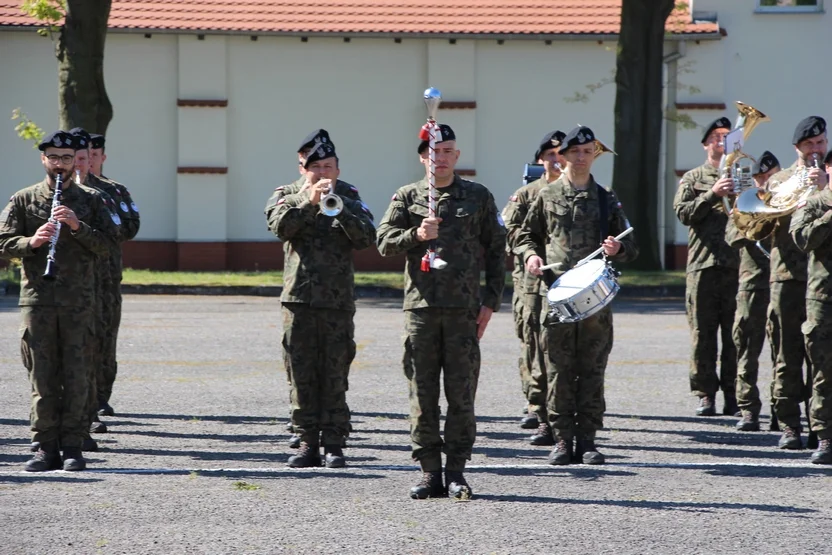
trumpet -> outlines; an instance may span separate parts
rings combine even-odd
[[[56,248],[60,233],[62,223],[54,218],[54,212],[61,204],[61,199],[63,182],[63,178],[62,174],[58,173],[55,179],[55,189],[51,209],[51,215],[49,221],[55,224],[56,228],[54,235],[50,238],[49,249],[47,256],[47,263],[43,278],[47,280],[53,280],[57,277],[58,269],[55,258]]]
[[[334,193],[337,180],[330,180],[328,192],[321,198],[321,211],[324,215],[332,217],[336,216],[343,210],[343,202],[340,196]]]

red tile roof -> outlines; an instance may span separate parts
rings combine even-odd
[[[449,0],[423,3],[407,0],[181,0],[167,1],[113,0],[109,23],[111,30],[178,31],[220,33],[375,35],[379,34],[401,36],[416,34],[440,36],[457,35],[492,35],[512,36],[535,35],[617,35],[619,30],[621,0]],[[667,32],[675,34],[719,34],[718,23],[709,22],[692,22],[689,9],[674,11],[668,21]],[[34,26],[36,22],[22,14],[19,1],[0,0],[0,26]]]

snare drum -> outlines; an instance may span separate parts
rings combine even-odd
[[[552,321],[562,323],[574,323],[592,316],[611,303],[620,288],[615,270],[603,259],[594,259],[564,273],[550,288],[547,295],[550,310],[549,314]]]

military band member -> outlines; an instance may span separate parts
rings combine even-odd
[[[47,135],[39,145],[46,177],[42,182],[15,193],[0,216],[0,257],[22,259],[20,304],[21,310],[21,352],[23,363],[28,371],[32,390],[31,426],[32,441],[40,444],[39,449],[25,467],[26,471],[43,471],[61,468],[72,471],[83,470],[87,465],[81,453],[84,415],[87,403],[89,359],[87,347],[94,337],[95,317],[92,309],[95,293],[94,259],[98,256],[106,256],[114,239],[103,230],[112,230],[110,214],[99,194],[74,184],[73,173],[77,140],[64,130]],[[54,259],[58,267],[56,280],[44,279],[51,238],[58,232],[57,225],[50,221],[50,216],[61,225]],[[52,211],[56,180],[59,173],[63,179],[61,202]]]
[[[587,127],[577,127],[569,132],[563,140],[560,153],[566,160],[565,172],[555,182],[541,189],[532,205],[521,229],[515,251],[522,253],[527,271],[532,275],[544,277],[538,292],[543,297],[552,283],[601,244],[607,257],[616,262],[632,261],[637,255],[638,250],[632,234],[618,242],[614,237],[630,226],[615,194],[597,183],[591,173],[597,144],[594,133]],[[545,305],[540,316],[544,326],[541,337],[548,382],[547,415],[556,443],[549,457],[549,463],[558,465],[580,462],[587,464],[603,464],[605,458],[596,448],[596,431],[602,428],[605,409],[604,378],[607,361],[613,342],[613,322],[611,306],[607,306],[594,315],[576,323],[565,324],[545,322],[549,307]],[[559,264],[556,268],[544,274],[540,267],[549,264]]]
[[[759,242],[747,239],[737,228],[732,217],[727,219],[726,240],[732,247],[739,249],[740,256],[738,293],[736,299],[737,306],[732,333],[738,359],[737,363],[738,369],[736,385],[737,402],[743,417],[735,424],[739,431],[760,431],[759,417],[762,404],[757,386],[759,366],[759,357],[762,351],[766,333],[767,312],[769,303],[769,280],[771,239],[767,238]],[[757,190],[764,191],[766,180],[780,169],[779,162],[771,152],[765,151],[753,166],[752,175]]]
[[[805,339],[806,354],[811,366],[810,376],[812,387],[809,415],[810,430],[818,435],[819,444],[810,461],[817,464],[832,464],[832,351],[829,347],[832,334],[832,281],[829,269],[832,265],[832,225],[832,193],[828,186],[828,177],[823,169],[813,167],[815,160],[821,160],[828,147],[826,120],[817,116],[811,116],[801,121],[796,128],[793,140],[798,158],[791,172],[806,171],[806,179],[821,191],[811,196],[803,207],[794,212],[790,226],[790,233],[797,247],[808,254],[808,281],[806,290],[805,321],[802,328]],[[795,391],[801,376],[791,376]],[[799,419],[799,408],[793,407],[791,413],[796,413]]]
[[[346,401],[347,378],[349,367],[355,355],[353,315],[355,311],[352,251],[366,248],[375,242],[375,232],[370,211],[360,199],[357,189],[339,180],[338,159],[333,145],[320,143],[311,150],[304,165],[305,183],[300,189],[276,198],[274,210],[269,210],[268,226],[285,244],[284,288],[282,293],[284,362],[291,380],[292,426],[301,439],[298,452],[287,460],[290,467],[312,467],[321,465],[320,446],[323,442],[326,466],[333,469],[345,466],[341,443],[349,432],[349,411]],[[336,215],[325,215],[321,210],[322,197],[331,189],[343,202],[343,209]]]
[[[534,156],[536,163],[543,165],[544,173],[539,179],[520,188],[512,194],[503,212],[507,234],[507,253],[514,256],[512,305],[516,331],[522,345],[519,363],[522,391],[527,400],[528,407],[526,416],[521,423],[521,428],[536,429],[529,441],[534,445],[553,445],[554,441],[547,417],[546,404],[547,389],[545,364],[540,339],[540,316],[543,300],[539,293],[539,278],[526,273],[522,257],[514,252],[523,222],[540,189],[558,179],[566,162],[557,150],[566,134],[560,131],[552,131],[543,137]]]
[[[494,311],[499,308],[505,277],[505,229],[491,192],[483,185],[459,178],[454,172],[460,153],[453,130],[447,125],[441,124],[441,141],[436,143],[435,182],[437,192],[436,217],[428,217],[429,178],[398,188],[378,228],[378,248],[383,257],[405,254],[405,332],[403,366],[409,385],[412,456],[421,466],[423,480],[409,491],[413,499],[450,496],[461,499],[474,495],[462,472],[471,456],[476,430],[474,403],[481,361],[479,343]],[[421,270],[422,259],[431,240],[436,240],[436,255],[448,264],[444,269]],[[444,438],[440,434],[440,379],[443,384],[448,407]],[[421,141],[418,152],[428,177],[430,170],[429,141]],[[480,253],[484,250],[485,288],[480,288]],[[443,485],[441,454],[446,453],[445,480]]]
[[[123,273],[122,243],[134,239],[140,228],[140,213],[138,205],[125,185],[103,175],[103,164],[106,160],[106,138],[99,134],[91,134],[90,147],[90,170],[89,185],[97,190],[106,192],[112,200],[119,225],[118,243],[117,248],[113,249],[108,260],[109,270],[109,278],[103,282],[99,294],[102,300],[102,316],[104,325],[100,335],[101,347],[101,363],[96,379],[97,413],[101,416],[114,416],[114,410],[109,402],[111,398],[118,368],[117,361],[117,342],[121,319],[122,305],[121,285]],[[93,432],[106,432],[106,426],[99,421],[92,424]]]
[[[686,273],[686,311],[691,332],[692,346],[692,358],[689,377],[692,393],[700,398],[696,414],[702,416],[716,415],[715,399],[717,391],[722,390],[724,398],[723,414],[733,415],[738,412],[735,393],[737,366],[737,358],[732,336],[738,281],[739,253],[724,240],[728,216],[723,207],[723,198],[733,192],[732,178],[719,176],[720,159],[724,154],[724,138],[731,129],[731,122],[723,116],[714,121],[706,130],[701,141],[707,157],[704,164],[684,174],[674,200],[674,209],[680,222],[689,227],[688,255]],[[716,368],[718,352],[718,334],[721,338],[722,349],[719,376]]]

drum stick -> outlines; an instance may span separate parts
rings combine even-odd
[[[594,258],[603,251],[603,246],[602,246],[583,259],[578,262],[574,267],[578,267],[585,263]],[[630,227],[614,238],[618,241],[629,234],[634,231],[634,227]],[[540,267],[540,270],[548,270],[556,267],[563,264],[561,263],[554,263]]]

